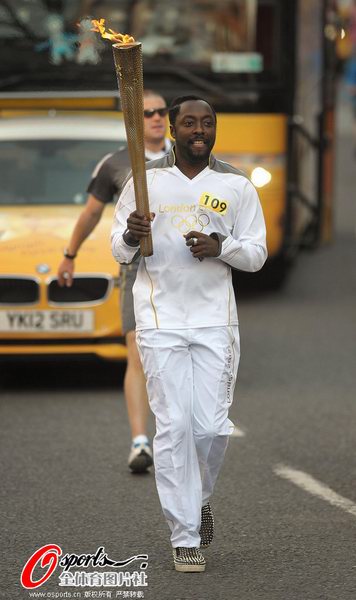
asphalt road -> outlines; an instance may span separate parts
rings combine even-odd
[[[1,520],[3,558],[0,571],[2,596],[7,600],[29,598],[29,592],[20,587],[20,571],[32,553],[45,544],[58,544],[65,553],[93,553],[102,545],[111,559],[120,560],[136,554],[148,554],[147,587],[116,588],[121,591],[143,591],[145,600],[215,599],[264,600],[355,600],[356,596],[356,375],[355,371],[356,325],[355,217],[351,187],[352,175],[351,140],[346,130],[340,131],[336,214],[337,232],[333,245],[300,256],[283,292],[241,297],[239,304],[242,350],[238,385],[231,414],[240,435],[232,438],[215,494],[216,539],[207,553],[207,571],[202,574],[180,574],[173,571],[168,529],[161,515],[153,475],[132,476],[125,467],[130,442],[122,390],[122,369],[102,363],[51,362],[6,364],[2,371],[1,418],[2,437]],[[44,597],[67,597],[79,590],[81,597],[98,597],[111,588],[61,588],[56,573],[40,589]],[[85,596],[86,590],[98,595]]]

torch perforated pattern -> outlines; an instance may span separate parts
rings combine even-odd
[[[150,217],[147,187],[145,160],[144,135],[143,108],[143,80],[142,51],[140,42],[124,46],[113,45],[114,58],[125,124],[129,154],[131,163],[137,209],[146,216]],[[145,238],[140,242],[142,256],[149,256],[153,254],[152,241],[151,237]]]

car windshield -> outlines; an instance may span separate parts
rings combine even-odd
[[[23,204],[31,205],[40,204],[52,205],[69,204],[83,204],[86,199],[86,191],[93,171],[100,158],[119,149],[124,144],[113,141],[89,140],[52,140],[27,140],[5,141],[0,142],[0,204],[12,205]]]

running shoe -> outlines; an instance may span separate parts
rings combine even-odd
[[[131,449],[128,460],[128,465],[130,469],[133,473],[143,473],[147,471],[153,464],[152,451],[147,441],[142,443],[133,443]]]
[[[198,548],[192,547],[178,547],[173,549],[173,554],[175,570],[181,572],[201,572],[205,571],[206,562],[202,554]]]

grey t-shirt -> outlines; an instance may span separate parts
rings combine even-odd
[[[128,148],[125,147],[115,152],[107,155],[102,158],[94,169],[91,180],[86,191],[105,204],[112,202],[121,192],[124,183],[131,169]],[[122,332],[125,334],[130,331],[135,330],[135,323],[133,303],[132,288],[136,278],[139,261],[137,258],[131,265],[120,265],[120,280],[121,298],[120,305],[122,324]],[[146,160],[151,160],[163,156],[170,148],[170,141],[166,140],[165,147],[161,153],[146,152]]]
[[[87,188],[87,192],[95,196],[100,201],[107,203],[112,202],[116,196],[120,194],[126,179],[131,170],[129,152],[127,146],[111,154],[104,156],[99,162],[93,171],[92,178]],[[171,146],[170,141],[166,138],[165,145],[160,152],[156,153],[146,150],[146,160],[152,160],[160,158],[169,152]]]
[[[130,171],[130,162],[128,148],[124,147],[114,153],[104,156],[93,171],[92,178],[86,191],[105,204],[112,202],[121,192],[125,180]],[[132,289],[136,276],[139,261],[137,260],[131,266],[130,272],[124,265],[120,267],[120,308],[122,324],[122,333],[125,334],[130,331],[135,330],[135,322],[133,304]]]
[[[120,194],[124,182],[130,171],[130,162],[128,148],[125,147],[113,153],[105,156],[97,165],[92,175],[92,178],[86,191],[94,196],[100,201],[107,203],[112,202],[115,197]]]

